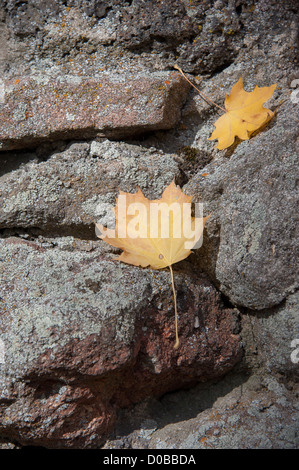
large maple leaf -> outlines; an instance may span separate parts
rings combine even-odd
[[[227,112],[218,119],[214,125],[216,128],[208,140],[218,139],[217,149],[221,150],[231,146],[234,142],[236,136],[243,140],[247,140],[253,132],[257,130],[269,121],[273,117],[274,113],[270,110],[263,107],[264,103],[272,97],[276,84],[266,87],[260,87],[256,86],[252,92],[246,92],[243,87],[242,76],[237,83],[233,87],[229,96],[226,96],[225,103],[225,108]]]
[[[144,267],[149,266],[154,269],[170,268],[175,306],[176,341],[175,348],[179,345],[177,325],[176,296],[171,265],[188,257],[192,249],[201,238],[205,223],[209,216],[200,218],[191,216],[191,210],[192,196],[187,196],[172,182],[164,191],[160,199],[150,200],[145,197],[140,189],[135,194],[120,192],[114,212],[115,212],[115,228],[111,229],[96,223],[96,227],[101,232],[96,235],[112,246],[120,248],[124,251],[117,259],[128,264]]]
[[[172,182],[163,192],[161,199],[150,200],[145,197],[140,189],[135,194],[120,192],[120,196],[125,196],[125,198],[118,197],[116,206],[114,210],[116,223],[114,229],[108,229],[100,224],[95,224],[101,233],[99,237],[109,244],[124,250],[118,259],[124,262],[137,266],[145,267],[149,266],[154,269],[159,269],[167,267],[186,258],[190,255],[192,247],[197,243],[202,234],[205,223],[209,216],[202,219],[191,217],[191,210],[192,196],[187,196]],[[157,216],[156,227],[151,226],[150,222],[154,222],[155,212]],[[188,215],[190,216],[190,224],[185,220]],[[190,208],[190,214],[185,213]],[[158,210],[154,211],[155,205]]]

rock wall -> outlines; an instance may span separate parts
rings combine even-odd
[[[58,448],[297,448],[297,424],[298,343],[298,202],[296,173],[298,150],[298,100],[295,88],[298,84],[298,6],[296,1],[259,0],[255,1],[167,0],[100,1],[70,0],[18,2],[14,0],[1,0],[0,21],[0,438],[3,447],[38,446]],[[173,179],[196,201],[204,202],[204,214],[212,213],[204,232],[203,246],[174,268],[179,318],[180,349],[174,350],[174,310],[169,272],[127,266],[115,260],[116,250],[95,237],[93,218],[109,221],[109,210],[120,190],[135,192],[139,186],[148,198],[158,198]],[[276,112],[273,121],[249,140],[236,143],[231,149],[219,151],[209,139],[219,112],[205,101],[173,67],[177,63],[203,92],[220,105],[242,74],[246,90],[278,83],[269,107]]]

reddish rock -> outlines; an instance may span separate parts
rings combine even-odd
[[[2,149],[10,149],[31,146],[42,141],[59,139],[92,138],[98,136],[117,138],[134,135],[146,131],[172,128],[180,116],[180,110],[190,86],[178,73],[174,72],[132,76],[105,74],[96,79],[88,77],[67,75],[53,79],[46,76],[42,78],[31,76],[24,78],[19,77],[4,83],[5,96],[0,105],[0,145]]]
[[[199,381],[216,380],[230,370],[241,359],[241,345],[238,333],[238,318],[236,310],[225,308],[217,291],[206,279],[192,274],[175,272],[178,305],[180,346],[178,350],[173,349],[175,339],[173,303],[169,272],[137,268],[114,261],[97,249],[90,253],[55,249],[40,251],[31,242],[13,243],[1,241],[1,259],[6,259],[2,266],[1,290],[2,294],[1,338],[6,346],[6,361],[0,370],[2,388],[0,398],[0,430],[1,436],[20,443],[53,447],[88,448],[101,446],[113,428],[118,410],[132,405],[147,397],[158,397],[169,391],[191,386]]]

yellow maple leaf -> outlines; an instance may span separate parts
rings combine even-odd
[[[243,81],[241,76],[239,80],[233,87],[230,94],[226,96],[225,103],[226,113],[219,118],[214,125],[216,128],[208,140],[218,139],[217,149],[221,150],[227,148],[233,144],[236,136],[243,140],[247,140],[253,132],[257,130],[272,118],[274,114],[271,110],[264,108],[263,105],[272,96],[277,84],[274,84],[268,87],[260,87],[256,86],[252,92],[246,92],[243,87]]]
[[[114,209],[115,215],[115,228],[111,229],[96,223],[96,227],[101,233],[96,235],[112,246],[120,248],[124,251],[117,259],[126,263],[137,266],[145,267],[149,266],[154,269],[161,269],[166,267],[170,268],[174,297],[176,318],[176,340],[175,349],[179,344],[177,330],[176,298],[173,279],[172,264],[181,261],[190,255],[192,249],[201,238],[205,223],[209,216],[200,218],[191,216],[191,210],[192,196],[187,196],[172,182],[164,191],[160,199],[150,200],[145,197],[140,189],[135,194],[120,192]]]

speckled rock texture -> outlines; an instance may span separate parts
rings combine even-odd
[[[273,377],[255,375],[249,378],[241,374],[237,376],[228,376],[218,383],[199,384],[189,392],[182,391],[167,395],[158,401],[154,399],[143,402],[135,407],[130,413],[124,411],[119,415],[114,434],[105,444],[104,449],[156,449],[164,451],[174,450],[183,454],[185,449],[245,449],[298,449],[298,424],[299,412],[293,399],[294,391],[278,381]]]
[[[6,347],[5,355],[7,366],[1,368],[1,380],[7,382],[7,389],[2,390],[2,399],[8,396],[11,404],[1,407],[1,434],[18,440],[24,444],[38,444],[50,447],[93,447],[101,445],[108,431],[112,430],[117,409],[135,403],[148,396],[158,396],[170,390],[193,384],[199,380],[216,379],[232,368],[240,359],[242,351],[238,330],[238,312],[224,307],[216,290],[206,279],[176,274],[180,315],[180,350],[173,351],[174,337],[173,311],[169,281],[169,273],[135,269],[104,256],[99,248],[91,252],[80,250],[73,252],[68,247],[45,249],[39,244],[11,237],[1,241],[2,302],[1,337]]]
[[[222,291],[234,304],[256,309],[264,309],[278,304],[298,287],[298,267],[297,262],[299,255],[298,208],[298,200],[296,168],[298,164],[299,145],[298,136],[298,104],[284,103],[280,108],[275,120],[268,129],[236,148],[230,158],[223,156],[207,165],[204,170],[205,177],[201,176],[203,171],[191,178],[185,188],[188,193],[197,195],[198,199],[206,201],[206,210],[213,213],[213,218],[207,230],[211,242],[206,246],[212,251],[208,254],[204,248],[199,252],[204,264],[209,262],[208,257],[217,256],[214,276]]]
[[[120,142],[111,142],[106,139],[101,142],[96,141],[75,143],[63,147],[62,151],[53,153],[44,161],[32,154],[28,162],[21,167],[0,177],[1,184],[0,195],[1,200],[0,223],[1,228],[25,227],[30,228],[38,227],[57,233],[68,230],[70,235],[76,230],[85,231],[89,237],[94,237],[94,226],[92,220],[102,218],[115,204],[115,199],[119,190],[126,191],[137,191],[139,186],[149,198],[160,197],[165,187],[174,179],[179,177],[180,173],[178,165],[171,154],[166,154],[154,148],[148,149]],[[10,154],[5,152],[2,157],[6,165],[10,165]]]
[[[105,72],[97,79],[82,77],[78,75],[60,75],[56,78],[50,78],[32,75],[25,79],[17,78],[3,83],[5,91],[0,111],[0,148],[5,149],[23,148],[45,141],[51,141],[62,138],[64,139],[89,138],[100,136],[112,138],[130,137],[147,131],[172,128],[177,122],[180,115],[181,106],[185,100],[189,85],[178,73],[154,73],[144,76],[140,75],[131,77],[127,74],[111,75]]]
[[[0,449],[30,445],[50,448],[161,449],[298,448],[299,309],[298,294],[298,184],[296,179],[298,152],[298,34],[299,14],[297,1],[159,0],[56,0],[23,2],[4,0],[0,2],[0,443]],[[204,215],[211,214],[204,231],[203,246],[173,268],[178,301],[180,349],[174,350],[174,308],[169,271],[144,269],[118,263],[114,258],[119,252],[95,237],[93,218],[105,224],[112,222],[111,210],[119,191],[135,192],[139,186],[148,198],[158,198],[172,180],[204,206]],[[219,152],[209,138],[221,113],[197,93],[173,67],[177,63],[197,87],[219,105],[242,74],[245,90],[278,83],[268,107],[275,111],[275,118],[248,141],[237,142],[230,148]]]

